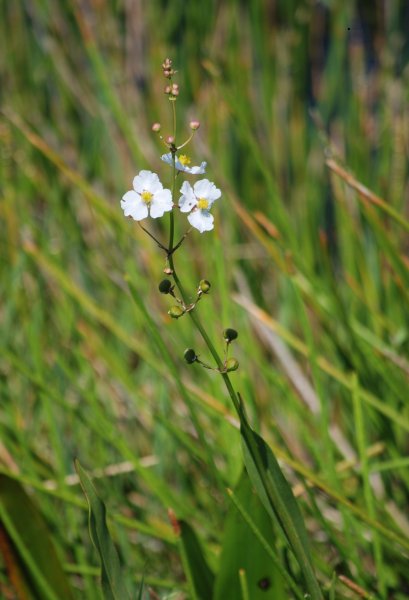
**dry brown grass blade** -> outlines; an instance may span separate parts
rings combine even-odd
[[[360,182],[349,172],[338,164],[334,159],[330,158],[326,160],[326,164],[330,170],[343,180],[346,184],[357,192],[359,197],[364,201],[377,206],[390,216],[397,222],[407,231],[409,231],[409,222],[405,219],[391,206],[381,198]]]

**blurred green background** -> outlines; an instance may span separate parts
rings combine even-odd
[[[97,477],[97,486],[108,507],[112,532],[126,570],[129,589],[143,575],[161,597],[185,598],[186,581],[166,512],[169,507],[194,526],[211,567],[218,572],[229,500],[223,489],[235,487],[243,467],[236,421],[221,382],[214,373],[183,363],[183,349],[193,346],[205,361],[211,360],[188,319],[168,319],[169,302],[156,289],[163,276],[163,255],[134,222],[124,219],[119,202],[140,169],[158,172],[165,186],[170,186],[170,170],[159,158],[165,149],[150,130],[152,122],[161,121],[163,134],[171,133],[171,114],[160,66],[166,56],[172,57],[180,89],[177,105],[179,142],[189,135],[188,121],[196,117],[202,124],[188,150],[195,164],[208,160],[208,176],[222,191],[222,200],[214,206],[215,232],[191,234],[176,256],[180,274],[192,294],[200,278],[210,279],[213,291],[197,308],[210,336],[222,350],[222,329],[231,326],[240,332],[234,351],[241,365],[232,382],[242,394],[252,421],[276,451],[300,501],[313,544],[313,558],[322,587],[336,598],[359,598],[337,575],[348,577],[371,597],[402,599],[408,597],[409,503],[408,306],[409,3],[405,0],[343,1],[209,1],[0,0],[0,233],[1,302],[0,415],[0,472],[25,484],[46,523],[78,598],[98,598],[98,561],[88,536],[84,498],[72,475],[75,456]],[[17,598],[4,553],[0,552],[0,590],[4,598]],[[273,540],[285,569],[297,579],[297,570],[278,540]],[[145,223],[160,239],[166,239],[166,219]],[[133,282],[140,302],[131,300],[126,277]],[[260,597],[292,598],[290,591],[271,596],[271,590]],[[359,181],[374,192],[356,192]],[[179,235],[185,230],[182,217],[177,224]]]

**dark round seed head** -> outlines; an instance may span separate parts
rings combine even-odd
[[[172,284],[170,280],[168,279],[163,279],[160,283],[158,287],[159,287],[159,291],[163,294],[167,294],[171,291],[172,287]]]
[[[232,341],[238,338],[238,333],[235,329],[229,328],[228,328],[223,331],[223,336],[226,342],[230,343]]]
[[[187,363],[190,364],[194,363],[197,359],[197,356],[194,350],[194,349],[189,348],[185,350],[184,354],[184,358]]]

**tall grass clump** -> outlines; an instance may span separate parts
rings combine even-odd
[[[169,3],[22,0],[0,3],[0,212],[1,326],[0,381],[0,597],[27,599],[106,598],[359,598],[404,599],[409,595],[408,446],[408,227],[408,10],[405,2],[281,2]],[[135,193],[153,219],[140,220]]]

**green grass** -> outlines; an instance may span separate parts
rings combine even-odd
[[[317,576],[327,598],[358,598],[348,581],[359,586],[361,597],[402,599],[409,595],[408,560],[409,543],[408,494],[409,263],[406,257],[408,228],[408,41],[404,1],[375,2],[373,12],[357,2],[201,2],[143,3],[23,0],[0,3],[0,183],[1,338],[0,343],[0,471],[23,483],[41,513],[78,598],[99,598],[98,558],[88,536],[86,504],[79,485],[65,479],[74,473],[75,456],[90,472],[101,470],[95,484],[107,507],[110,527],[126,573],[125,584],[136,592],[141,577],[162,597],[189,597],[185,558],[167,517],[168,507],[193,528],[209,567],[218,572],[227,519],[234,507],[269,554],[289,579],[288,597],[302,590],[299,570],[276,530],[269,540],[234,494],[243,466],[237,421],[220,376],[183,361],[184,349],[193,346],[205,362],[213,360],[187,318],[176,322],[168,318],[169,301],[157,291],[164,267],[162,254],[136,224],[123,218],[119,200],[141,168],[154,170],[170,186],[171,170],[158,159],[164,150],[150,130],[151,122],[161,121],[164,133],[171,133],[171,118],[160,67],[165,56],[172,56],[181,90],[177,104],[179,135],[193,117],[202,124],[189,151],[197,161],[208,160],[208,175],[224,193],[215,210],[216,231],[206,234],[192,233],[176,256],[180,277],[192,292],[203,277],[212,281],[211,293],[201,300],[197,310],[208,334],[221,352],[223,328],[234,327],[240,335],[231,347],[241,366],[231,379],[243,397],[251,423],[270,444],[296,494],[307,525]],[[242,570],[236,579],[243,598],[258,598],[251,587],[252,573]],[[6,597],[12,587],[0,543],[0,595]],[[159,238],[167,236],[165,220],[148,224]],[[363,39],[377,39],[372,53]]]

